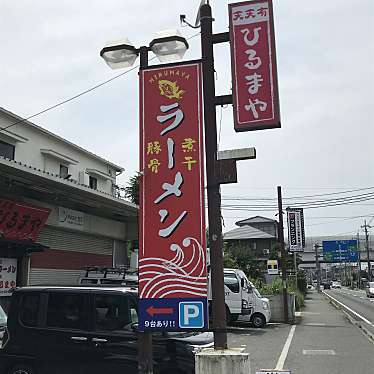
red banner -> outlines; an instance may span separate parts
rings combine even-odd
[[[43,208],[24,203],[11,201],[10,200],[0,199],[0,233],[5,239],[28,240],[36,241],[36,240],[48,217],[50,212],[49,208]]]
[[[201,62],[146,69],[140,72],[140,118],[141,122],[140,143],[140,168],[143,173],[140,189],[140,228],[139,263],[139,296],[144,299],[193,298],[206,297],[207,291],[204,192],[204,161],[202,103]]]
[[[234,116],[235,131],[245,131],[280,127],[280,120],[275,45],[272,4],[272,0],[256,0],[239,3],[229,4],[230,37],[232,70]]]

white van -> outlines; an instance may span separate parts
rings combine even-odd
[[[248,279],[243,271],[239,269],[234,269],[224,268],[224,285],[225,293],[226,315],[227,322],[230,323],[236,321],[240,316],[244,316],[257,328],[263,327],[270,321],[271,315],[269,300],[267,298],[263,298],[256,288]],[[208,299],[211,303],[212,298],[210,276],[209,278],[209,284]]]

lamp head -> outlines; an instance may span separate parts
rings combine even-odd
[[[154,54],[158,57],[159,61],[166,63],[171,62],[182,59],[189,46],[186,39],[182,36],[178,30],[166,30],[157,33],[153,39],[150,44],[150,48]]]
[[[113,41],[106,43],[105,47],[100,51],[100,55],[111,69],[117,69],[131,67],[134,63],[138,55],[138,51],[131,43],[128,38],[124,38],[119,40]]]

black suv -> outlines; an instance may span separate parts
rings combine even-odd
[[[22,287],[13,293],[7,321],[7,329],[0,344],[0,374],[73,374],[124,373],[129,374],[138,372],[137,331],[136,333],[138,319],[137,308],[138,301],[136,289],[127,288],[75,287]],[[168,333],[153,333],[153,350],[154,372],[162,374],[194,373],[194,354],[202,348],[213,346],[213,333],[178,332]]]

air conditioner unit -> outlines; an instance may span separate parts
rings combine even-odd
[[[78,177],[78,181],[79,183],[84,185],[89,186],[89,178],[88,174],[87,174],[83,171],[79,171]]]

